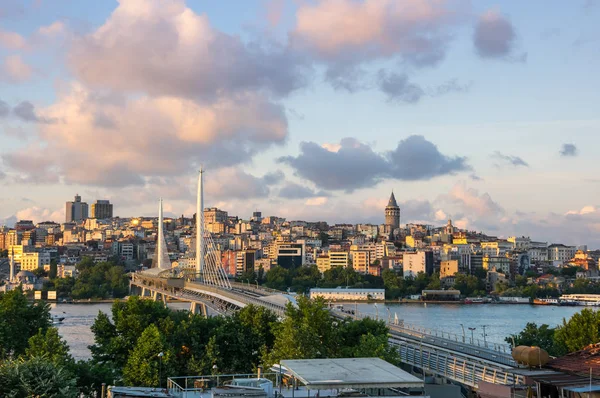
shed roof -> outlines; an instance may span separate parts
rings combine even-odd
[[[294,360],[282,360],[281,364],[309,389],[316,390],[350,388],[397,388],[424,387],[424,381],[379,358],[342,358],[340,359],[316,359]]]

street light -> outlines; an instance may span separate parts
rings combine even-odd
[[[474,330],[476,330],[476,328],[472,327],[467,328],[471,331],[472,338],[471,339],[471,344],[474,344]]]
[[[374,305],[374,306],[376,310],[376,319],[379,320],[379,315],[378,306],[376,302]]]
[[[490,326],[488,325],[482,325],[483,329],[484,346],[487,348],[486,333],[486,326]]]
[[[462,329],[462,333],[463,335],[462,340],[464,344],[465,342],[465,331],[464,326],[465,325],[461,324],[460,325]]]
[[[163,351],[156,355],[159,357],[159,388],[162,388],[162,358],[164,355]]]

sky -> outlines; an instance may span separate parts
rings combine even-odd
[[[420,222],[441,226],[450,217],[456,226],[503,237],[524,235],[536,240],[600,248],[600,164],[595,156],[600,145],[600,78],[600,1],[334,0],[267,0],[245,1],[172,0],[3,0],[0,4],[0,224],[22,219],[63,221],[65,202],[78,193],[90,204],[99,199],[110,199],[118,216],[156,216],[158,199],[164,198],[166,215],[192,215],[195,211],[195,182],[199,167],[205,168],[205,203],[246,219],[256,210],[292,220],[383,223],[383,211],[392,190],[401,206],[401,223]]]

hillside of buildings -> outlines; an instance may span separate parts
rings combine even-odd
[[[387,300],[413,297],[425,290],[457,289],[465,296],[488,296],[555,297],[564,293],[600,293],[598,278],[600,251],[553,242],[541,242],[529,237],[509,237],[505,239],[487,235],[483,232],[464,230],[455,227],[450,220],[442,226],[400,223],[400,212],[393,195],[383,214],[384,224],[334,224],[284,219],[255,212],[250,219],[244,219],[217,208],[204,209],[204,227],[211,235],[224,269],[229,276],[245,283],[260,283],[276,289],[307,293],[312,287],[333,288],[341,286],[384,289]],[[89,217],[86,204],[78,197],[67,204],[67,218],[64,223],[20,221],[12,227],[0,227],[0,256],[0,280],[10,279],[9,265],[14,264],[13,287],[20,283],[26,289],[58,288],[59,296],[71,297],[77,279],[83,277],[92,284],[103,278],[114,279],[111,285],[97,291],[75,290],[80,298],[122,296],[122,274],[152,266],[157,247],[158,217],[112,218],[112,204],[98,200]],[[168,218],[164,219],[164,234],[169,258],[173,266],[195,269],[195,215],[191,217]],[[91,277],[94,263],[104,269]],[[12,286],[3,282],[1,289],[9,290]]]

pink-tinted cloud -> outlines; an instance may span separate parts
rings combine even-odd
[[[21,83],[27,81],[31,78],[33,73],[33,69],[31,66],[24,62],[20,55],[12,55],[5,57],[3,62],[0,66],[0,80],[7,81],[13,83]]]
[[[345,0],[329,0],[300,6],[297,13],[297,25],[290,35],[292,44],[295,48],[301,49],[327,62],[334,63],[358,63],[379,58],[389,58],[399,56],[406,61],[419,65],[432,65],[444,58],[449,37],[448,30],[456,21],[457,17],[466,2],[437,0],[367,0],[363,1]]]
[[[29,166],[33,159],[44,159],[66,183],[117,186],[132,184],[143,184],[145,177],[170,176],[191,172],[193,165],[203,164],[211,168],[233,165],[249,161],[255,153],[285,140],[287,136],[287,121],[282,107],[269,101],[259,94],[245,94],[217,100],[209,104],[200,104],[191,100],[173,97],[151,98],[147,97],[110,99],[101,97],[80,84],[75,84],[61,96],[54,105],[38,111],[39,117],[56,123],[39,126],[39,141],[45,146],[37,148],[25,148],[4,156],[7,165],[23,175],[30,177],[48,170]]]
[[[142,92],[157,95],[180,96],[211,99],[218,96],[234,94],[250,90],[264,90],[277,95],[287,94],[303,84],[302,69],[296,56],[276,44],[245,43],[240,37],[227,34],[212,28],[207,15],[199,15],[186,6],[184,0],[121,0],[118,6],[104,24],[89,35],[74,38],[69,58],[74,73],[80,80],[92,86],[116,90]]]
[[[10,49],[14,50],[18,49],[22,49],[26,46],[27,42],[25,38],[19,34],[15,32],[8,31],[0,29],[0,46]]]

